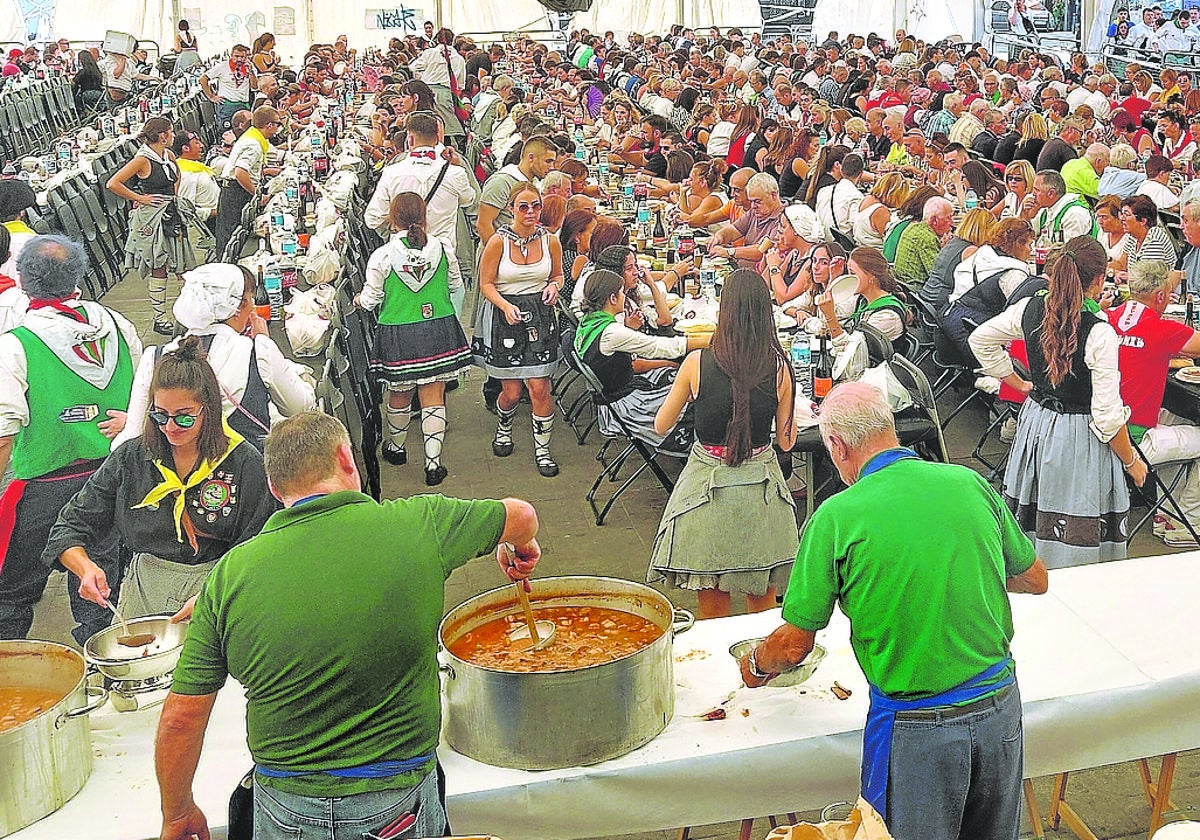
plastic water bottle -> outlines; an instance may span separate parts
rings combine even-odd
[[[792,340],[790,347],[790,358],[796,382],[796,391],[811,401],[813,397],[813,376],[811,351],[808,334],[802,329],[797,331]]]
[[[978,197],[976,192],[972,189],[968,189],[964,198],[964,209],[968,212],[977,208],[978,206]]]
[[[275,321],[283,319],[283,304],[282,275],[278,262],[274,259],[270,259],[267,264],[264,274],[264,286],[267,292],[270,308],[271,320]]]

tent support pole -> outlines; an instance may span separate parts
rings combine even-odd
[[[676,5],[676,23],[682,26],[686,26],[684,18],[684,0],[677,0]]]

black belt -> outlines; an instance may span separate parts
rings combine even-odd
[[[1068,415],[1086,415],[1091,413],[1091,404],[1072,403],[1064,401],[1050,394],[1034,390],[1029,397],[1045,408],[1059,414]]]
[[[898,721],[946,722],[962,718],[992,708],[997,708],[1007,697],[1014,686],[1009,685],[994,694],[976,701],[960,706],[945,706],[935,708],[897,712],[894,718]]]

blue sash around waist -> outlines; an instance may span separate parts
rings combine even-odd
[[[875,686],[870,686],[870,705],[864,731],[863,754],[861,773],[861,794],[886,821],[887,815],[887,792],[894,723],[898,712],[911,711],[966,704],[983,698],[1015,683],[1013,672],[997,682],[990,682],[1014,665],[1010,656],[959,685],[935,696],[910,701],[898,700],[887,696]]]
[[[352,779],[369,779],[388,778],[419,770],[435,758],[435,752],[432,751],[409,759],[384,761],[354,767],[325,770],[303,771],[290,771],[266,767],[257,763],[255,769],[257,773],[267,778],[282,779],[319,774]]]

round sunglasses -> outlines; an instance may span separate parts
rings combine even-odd
[[[176,426],[181,429],[189,429],[194,426],[203,410],[202,406],[195,414],[183,413],[172,415],[165,412],[156,410],[148,413],[149,417],[154,424],[160,428],[165,428],[170,421],[174,421]]]

